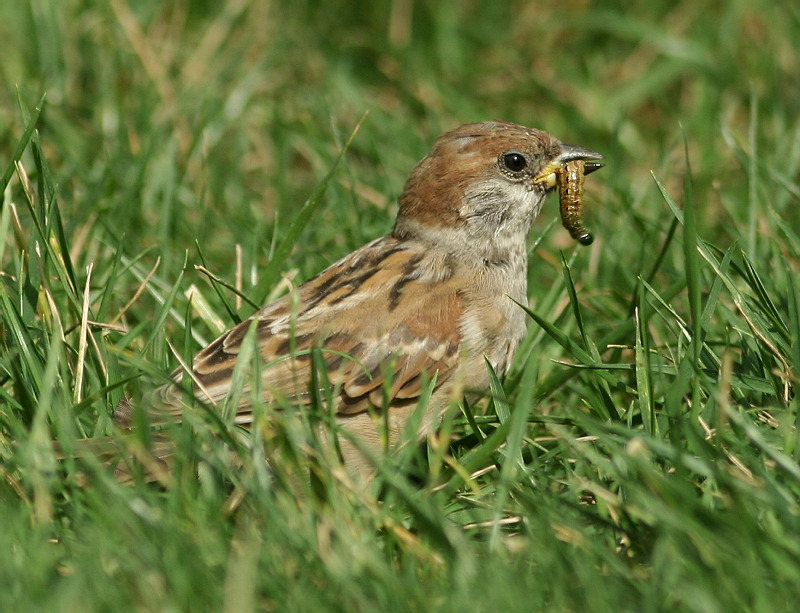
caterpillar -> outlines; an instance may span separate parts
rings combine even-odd
[[[591,233],[587,231],[584,225],[582,215],[582,197],[586,163],[582,160],[574,160],[566,163],[556,171],[559,190],[560,211],[563,225],[569,232],[571,236],[583,245],[590,245],[594,239]]]

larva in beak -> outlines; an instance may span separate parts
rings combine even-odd
[[[586,170],[586,162],[582,160],[573,160],[567,162],[556,171],[559,192],[560,210],[563,225],[569,232],[571,236],[583,245],[590,245],[594,240],[592,235],[585,228],[582,215],[582,205],[583,186]],[[593,166],[590,171],[597,169]]]

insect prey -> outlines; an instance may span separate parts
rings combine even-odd
[[[559,191],[560,211],[563,226],[568,230],[571,236],[583,245],[590,245],[595,238],[584,227],[582,209],[583,205],[582,198],[586,163],[582,160],[574,160],[568,162],[556,171]]]

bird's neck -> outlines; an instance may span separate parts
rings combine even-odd
[[[412,219],[399,218],[391,235],[395,238],[413,242],[430,255],[430,260],[447,259],[465,274],[471,275],[490,286],[493,292],[506,293],[519,300],[523,300],[526,296],[527,258],[526,233],[520,228],[503,228],[494,232],[489,236],[478,236],[472,228],[465,224],[454,227],[432,227],[427,224],[421,224]]]

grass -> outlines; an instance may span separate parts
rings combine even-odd
[[[0,557],[0,608],[11,610],[143,610],[794,611],[800,594],[800,451],[798,431],[800,216],[800,97],[794,84],[800,65],[800,12],[770,2],[565,3],[296,2],[279,7],[257,2],[33,2],[0,7],[0,36],[5,41],[0,94],[0,165],[4,193],[0,213]],[[606,154],[607,167],[586,181],[592,248],[577,247],[558,224],[555,203],[547,208],[531,235],[530,332],[511,372],[483,399],[443,424],[443,436],[384,464],[373,492],[360,492],[327,462],[304,425],[273,415],[277,437],[240,440],[224,419],[175,432],[179,468],[166,489],[140,480],[122,487],[99,459],[71,455],[79,438],[107,439],[112,409],[126,391],[135,397],[161,382],[175,365],[264,301],[390,228],[403,179],[437,134],[462,122],[496,117],[531,125]],[[314,490],[299,498],[290,484],[295,467],[315,465]],[[284,448],[273,480],[262,459]],[[339,155],[365,112],[366,117],[338,166]],[[57,461],[52,440],[69,454]],[[226,462],[233,448],[241,466]]]

